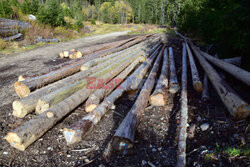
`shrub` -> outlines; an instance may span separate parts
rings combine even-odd
[[[47,0],[45,4],[39,9],[38,13],[38,17],[37,17],[39,21],[45,24],[48,24],[54,27],[59,26],[65,26],[66,24],[65,19],[64,21],[64,16],[63,9],[60,4],[58,0]]]
[[[6,41],[0,39],[0,50],[4,50],[3,49],[7,48],[8,44]]]
[[[9,2],[6,0],[1,0],[0,3],[0,17],[7,18],[11,18],[13,13],[13,11],[10,5],[9,6]]]

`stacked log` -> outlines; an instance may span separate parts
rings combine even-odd
[[[169,87],[169,92],[173,94],[177,92],[180,89],[177,77],[175,65],[174,56],[172,47],[169,47],[169,56],[170,68],[170,72]]]

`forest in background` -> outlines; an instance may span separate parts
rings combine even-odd
[[[105,23],[116,24],[140,23],[151,24],[165,25],[178,28],[183,33],[193,38],[202,40],[208,45],[213,44],[220,55],[224,55],[225,57],[238,56],[243,56],[244,62],[249,64],[249,60],[247,59],[247,55],[250,55],[250,17],[249,19],[250,4],[249,0],[0,0],[0,17],[22,20],[24,14],[32,14],[36,16],[40,23],[52,26],[53,27],[62,26],[71,29],[79,29],[84,26],[83,21],[90,21],[93,25],[97,20]]]

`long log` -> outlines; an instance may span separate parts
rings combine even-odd
[[[219,59],[216,58],[206,53],[201,51],[203,57],[205,57],[208,61],[216,66],[232,75],[236,78],[244,83],[249,86],[250,86],[250,72],[244,70],[236,66]]]
[[[59,89],[45,96],[40,98],[37,104],[36,109],[36,114],[40,114],[45,111],[53,105],[54,105],[65,99],[77,91],[87,86],[87,87],[91,87],[87,77],[84,79],[76,83]],[[142,51],[140,52],[137,51],[132,54],[125,56],[120,60],[114,63],[103,69],[103,70],[89,76],[89,79],[93,78],[95,80],[101,79],[103,83],[105,83],[107,79],[111,79],[117,75],[118,74],[139,56],[142,55]],[[92,89],[98,89],[96,88],[89,88]]]
[[[221,78],[214,68],[209,64],[205,58],[204,54],[205,53],[201,51],[196,47],[189,41],[189,43],[196,56],[207,75],[212,84],[216,91],[219,95],[222,101],[232,116],[233,116],[237,119],[241,119],[248,118],[250,115],[250,108],[249,104],[239,97],[239,95],[222,79]]]
[[[125,70],[118,76],[109,82],[106,86],[111,85],[111,88],[105,89],[99,89],[94,92],[88,99],[85,103],[85,110],[86,112],[90,112],[94,110],[100,103],[102,99],[110,94],[125,78],[135,67],[140,61],[141,63],[141,59],[138,59],[134,62]],[[146,55],[151,55],[156,48],[160,46],[160,42],[154,46]]]
[[[237,66],[241,66],[242,61],[242,57],[233,57],[235,58],[231,58],[221,59],[226,62]]]
[[[153,106],[162,106],[166,105],[167,98],[166,93],[167,93],[168,79],[168,56],[167,49],[164,45],[160,54],[164,54],[164,55],[162,67],[160,76],[154,91],[150,97],[150,104]],[[164,53],[163,52],[164,50]]]
[[[139,96],[138,96],[136,101],[132,108],[128,113],[116,131],[116,132],[112,141],[112,148],[117,151],[123,151],[129,149],[133,146],[134,142],[134,138],[137,127],[139,125],[140,121],[140,120],[147,105],[150,97],[151,92],[153,89],[157,75],[158,70],[160,65],[160,62],[162,58],[162,54],[159,54],[149,75],[140,92]]]
[[[120,89],[116,89],[97,107],[91,112],[78,121],[67,128],[64,129],[63,132],[67,144],[73,144],[82,140],[85,135],[92,130],[93,126],[96,125],[107,112],[118,98],[126,91],[130,89],[131,89],[131,81],[135,81],[137,84],[137,87],[135,86],[136,89],[140,85],[140,81],[136,82],[136,80],[141,80],[141,76],[145,76],[147,72],[152,65],[155,58],[160,47],[158,47],[148,59],[133,72],[133,74],[126,79],[120,86]]]
[[[180,128],[178,142],[177,160],[177,164],[176,167],[185,167],[186,165],[186,147],[187,129],[188,112],[188,108],[187,101],[188,103],[187,94],[187,56],[186,49],[187,44],[183,43],[183,47],[182,66],[182,80],[181,101],[180,120]]]
[[[169,47],[169,57],[170,69],[170,73],[169,88],[169,92],[174,94],[175,93],[180,89],[180,88],[177,77],[175,65],[174,58],[173,50],[172,47]]]
[[[40,98],[54,91],[59,88],[67,86],[76,82],[86,77],[103,69],[109,65],[110,65],[110,62],[116,62],[119,58],[120,57],[115,57],[109,61],[102,63],[97,66],[93,67],[88,70],[80,72],[77,73],[64,79],[58,81],[54,83],[37,90],[33,92],[28,96],[18,100],[15,100],[13,103],[13,114],[14,116],[23,118],[26,115],[30,113],[35,110],[35,108],[39,99]]]
[[[87,97],[95,90],[91,89],[81,89],[81,90],[75,93],[63,101],[53,106],[48,110],[32,119],[26,122],[22,125],[18,127],[14,130],[8,133],[5,137],[5,138],[10,144],[13,147],[23,151],[30,145],[38,139],[51,128],[59,121],[87,99]],[[142,64],[146,66],[145,64],[150,63],[147,61]],[[126,84],[123,84],[123,86],[127,86],[127,82]],[[122,95],[123,91],[121,91],[121,93],[120,97]],[[88,124],[87,125],[87,127],[91,127]],[[119,90],[124,90],[122,89],[116,89]]]
[[[189,61],[191,70],[192,78],[193,85],[194,89],[198,92],[202,92],[203,88],[202,82],[201,81],[199,75],[194,59],[191,51],[188,45],[187,44],[186,42],[186,46],[188,53]]]
[[[85,61],[85,59],[81,59],[71,64],[54,71],[52,71],[46,74],[32,78],[28,79],[24,81],[19,82],[19,81],[14,84],[14,89],[18,96],[22,98],[30,94],[30,92],[34,90],[43,86],[61,79],[71,75],[79,71],[81,67],[81,66]],[[95,53],[95,55],[91,55],[89,59],[91,60],[98,57],[104,56],[123,50],[140,42],[141,42],[146,39],[146,37],[142,37],[140,38],[135,40],[131,42],[125,44],[120,47],[109,50],[104,51],[99,53],[100,52]]]

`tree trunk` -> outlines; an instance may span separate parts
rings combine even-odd
[[[127,55],[122,58],[122,59],[111,64],[107,67],[100,71],[84,79],[73,84],[59,89],[39,99],[39,100],[36,107],[36,114],[40,114],[45,111],[53,105],[54,105],[65,99],[77,91],[87,86],[88,87],[86,88],[91,87],[92,83],[88,83],[88,79],[93,79],[98,81],[99,78],[105,85],[106,80],[109,79],[109,80],[116,76],[118,74],[124,69],[139,56],[142,54],[142,51],[137,51],[132,54]],[[98,89],[95,87],[93,88],[88,88],[91,89]]]
[[[224,61],[211,56],[212,55],[210,55],[206,53],[201,51],[203,57],[204,57],[210,62],[216,66],[229,73],[239,80],[246,84],[246,85],[250,86],[250,72],[244,70],[234,65],[228,63]]]
[[[69,127],[64,129],[63,132],[64,136],[66,140],[67,144],[73,144],[82,140],[82,139],[86,134],[92,130],[93,126],[97,124],[114,103],[124,92],[130,89],[131,89],[131,81],[135,81],[136,84],[137,82],[137,87],[135,86],[136,89],[140,84],[139,85],[140,82],[135,80],[141,80],[140,77],[145,76],[147,72],[152,65],[157,53],[157,50],[159,50],[159,46],[150,57],[141,65],[135,71],[131,76],[130,76],[120,85],[120,89],[116,89],[97,107],[91,112],[80,120],[75,123]]]
[[[133,147],[134,141],[135,132],[140,122],[140,120],[147,105],[150,97],[151,92],[154,86],[160,64],[161,59],[163,54],[159,54],[149,75],[141,90],[141,91],[135,103],[132,108],[122,122],[116,131],[116,132],[113,139],[112,144],[113,149],[117,151],[123,151],[129,149]]]
[[[175,93],[180,89],[179,84],[177,78],[177,76],[176,71],[174,58],[173,51],[172,47],[169,47],[169,54],[170,70],[170,75],[169,88],[169,92],[174,94]]]
[[[180,121],[180,127],[178,143],[177,160],[177,167],[185,167],[186,165],[186,147],[187,129],[188,112],[188,108],[187,101],[188,103],[187,94],[187,62],[186,49],[187,44],[183,43],[183,48],[182,67],[182,83],[181,98],[181,102]]]
[[[167,95],[168,78],[168,59],[167,48],[164,46],[162,49],[160,54],[163,54],[164,51],[164,56],[163,63],[160,76],[158,81],[157,82],[157,86],[156,84],[155,89],[150,98],[150,104],[153,106],[162,106],[166,105],[167,97],[166,93]]]
[[[191,51],[188,45],[187,44],[186,42],[186,46],[188,53],[189,61],[191,70],[192,78],[193,85],[194,89],[198,92],[202,92],[203,88],[202,82],[200,80],[199,75],[194,59]]]
[[[71,64],[61,68],[55,71],[53,71],[44,75],[39,76],[20,82],[16,82],[14,85],[15,91],[18,95],[18,96],[22,98],[30,94],[30,92],[34,90],[43,86],[61,79],[73,74],[79,71],[82,65],[85,61],[85,59],[80,59],[74,63]],[[91,60],[98,57],[104,56],[123,50],[140,42],[144,40],[145,40],[146,37],[143,37],[138,39],[123,45],[123,46],[102,52],[100,53],[96,53],[95,55],[91,55],[92,58],[90,58]]]
[[[195,54],[200,63],[207,75],[216,90],[220,97],[222,101],[232,116],[233,116],[237,119],[241,119],[248,118],[250,115],[250,107],[245,101],[241,99],[235,91],[222,79],[221,78],[214,68],[206,61],[205,57],[201,55],[206,55],[201,51],[197,48],[190,42],[189,43]],[[214,58],[213,60],[217,61],[218,63],[218,59]],[[207,57],[210,59],[210,56],[205,56]],[[221,61],[224,63],[226,62]]]

